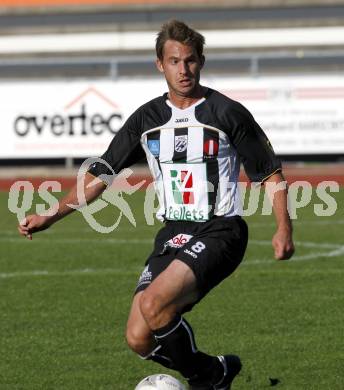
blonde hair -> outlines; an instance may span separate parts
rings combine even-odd
[[[160,32],[158,34],[156,41],[156,53],[157,57],[161,60],[163,59],[163,53],[164,45],[167,40],[174,40],[189,46],[194,47],[200,59],[202,58],[203,54],[203,47],[205,43],[205,39],[203,35],[192,29],[184,23],[180,21],[176,20],[171,20],[166,23],[162,25]]]

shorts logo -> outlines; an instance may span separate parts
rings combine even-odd
[[[151,153],[155,156],[159,156],[160,150],[160,141],[158,140],[148,140],[148,147]]]
[[[192,257],[196,259],[197,259],[198,256],[194,253],[191,251],[187,249],[186,250],[185,248],[184,253],[188,254]]]
[[[176,248],[180,248],[184,246],[193,236],[191,235],[180,233],[168,241],[167,241],[165,245]]]
[[[217,156],[219,147],[218,142],[217,142],[214,140],[210,139],[210,140],[205,141],[204,146],[204,154],[206,157],[210,157]]]
[[[151,272],[148,270],[149,266],[146,266],[143,271],[139,279],[138,286],[138,287],[142,285],[143,284],[147,284],[151,283],[152,279],[152,272]]]
[[[175,136],[175,151],[179,153],[183,152],[187,149],[187,145],[188,137],[187,135],[178,135],[180,136]]]
[[[194,204],[193,180],[192,172],[185,170],[177,171],[179,170],[170,170],[173,197],[176,204]]]

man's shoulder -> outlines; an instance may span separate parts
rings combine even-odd
[[[219,91],[214,89],[208,88],[207,94],[207,98],[208,104],[213,105],[218,108],[228,110],[235,112],[247,113],[248,111],[241,103],[233,99]]]
[[[150,100],[141,105],[135,112],[138,112],[143,114],[147,112],[157,110],[157,109],[160,110],[165,106],[166,106],[165,99],[164,95],[161,95]]]
[[[136,128],[140,129],[141,133],[147,130],[155,128],[164,124],[170,119],[171,115],[171,109],[167,106],[166,101],[165,95],[161,95],[143,104],[131,115],[130,120],[134,123]]]
[[[197,111],[197,116],[200,122],[209,124],[222,129],[223,128],[228,129],[233,127],[233,124],[238,123],[244,124],[252,120],[252,115],[243,105],[220,92],[214,89],[208,88],[205,98],[204,105],[200,105]]]

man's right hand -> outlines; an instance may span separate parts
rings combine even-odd
[[[71,205],[77,205],[81,207],[91,202],[95,199],[105,190],[106,186],[102,181],[87,172],[85,176],[83,184],[84,186],[84,194],[86,203],[80,204],[78,196],[78,188],[77,184],[73,187],[67,195],[66,195],[48,210],[47,215],[29,215],[21,221],[18,227],[19,233],[32,241],[32,234],[36,232],[44,230],[50,227],[54,223],[63,218],[75,210],[75,208],[69,206]],[[95,181],[95,185],[89,186],[89,184]]]
[[[20,234],[24,236],[30,240],[32,240],[32,234],[36,232],[41,231],[46,229],[52,224],[51,217],[47,216],[33,215],[28,215],[22,220],[18,226],[18,230]]]

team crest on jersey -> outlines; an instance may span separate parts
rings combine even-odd
[[[212,139],[210,139],[204,142],[204,155],[207,157],[211,157],[216,156],[218,155],[219,143]]]
[[[175,151],[179,153],[183,152],[187,149],[187,145],[188,137],[187,135],[177,135],[179,136],[175,136]]]

